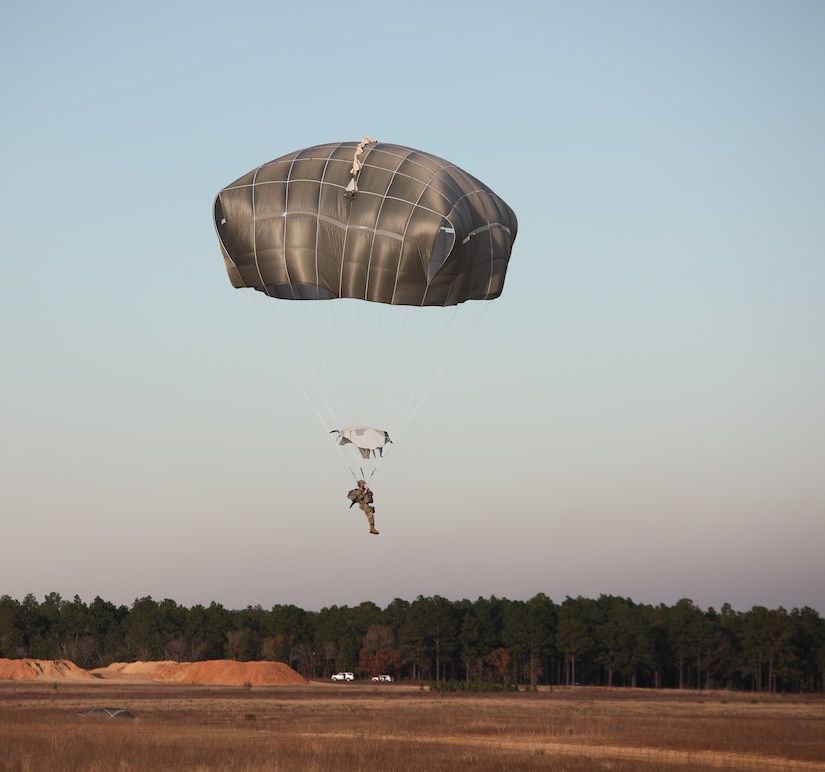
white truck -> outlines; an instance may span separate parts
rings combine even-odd
[[[349,682],[354,681],[354,674],[351,672],[339,672],[331,676],[331,680],[334,682]]]

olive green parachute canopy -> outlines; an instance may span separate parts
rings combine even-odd
[[[310,300],[353,298],[396,305],[451,306],[470,300],[489,300],[500,296],[517,228],[516,216],[509,206],[483,183],[449,162],[418,150],[365,138],[362,142],[329,143],[297,151],[260,166],[220,191],[214,202],[214,218],[228,275],[234,287],[251,287],[281,299]]]

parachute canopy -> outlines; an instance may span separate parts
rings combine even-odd
[[[365,426],[350,426],[331,431],[339,436],[338,445],[352,444],[359,449],[362,458],[367,459],[371,456],[382,457],[385,445],[393,443],[387,431]]]
[[[228,275],[234,287],[252,287],[278,299],[309,300],[352,298],[394,305],[421,306],[452,306],[468,300],[489,300],[500,296],[517,228],[516,216],[509,206],[483,183],[448,161],[418,150],[365,138],[362,142],[342,142],[320,145],[290,153],[255,169],[220,191],[214,202],[214,219]]]
[[[102,707],[100,708],[95,708],[73,714],[73,717],[86,718],[91,718],[107,720],[126,719],[134,719],[135,715],[130,711],[126,709],[113,707]]]

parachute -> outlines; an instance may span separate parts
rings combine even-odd
[[[487,186],[452,163],[422,151],[365,137],[361,142],[336,142],[297,150],[254,169],[221,190],[213,201],[214,222],[227,274],[233,287],[254,289],[275,300],[277,306],[301,306],[305,314],[292,322],[297,333],[279,329],[278,352],[296,337],[304,335],[310,308],[338,306],[330,303],[279,301],[331,301],[360,304],[371,309],[408,309],[415,318],[472,301],[489,301],[501,295],[517,229],[515,212]],[[401,374],[401,366],[408,365],[405,346],[394,337],[383,354],[377,346],[376,336],[394,329],[390,313],[374,317],[367,328],[337,344],[331,340],[343,325],[324,317],[312,334],[327,348],[323,354],[309,353],[308,345],[298,345],[301,364],[288,367],[327,430],[333,425],[337,446],[353,444],[363,458],[382,458],[390,437],[387,431],[370,427],[385,426],[398,436],[396,407],[385,418],[372,415],[372,405],[347,413],[338,410],[339,393],[309,397],[309,389],[329,381],[343,382],[345,369],[352,374],[352,363],[330,368],[326,361],[329,353],[364,349],[380,373],[381,387],[389,393],[388,378],[396,373],[402,386],[414,382],[426,368],[417,366],[408,374]],[[365,364],[357,363],[359,398],[372,381]],[[429,356],[443,339],[443,312],[427,350]],[[410,398],[404,422],[409,420],[419,405]],[[434,381],[421,387],[421,401],[431,390]],[[434,379],[439,377],[446,365],[438,365]],[[404,320],[397,329],[416,327]],[[311,377],[302,377],[301,370],[313,370]],[[399,357],[395,364],[386,360],[389,355]]]
[[[338,445],[353,444],[358,450],[362,458],[368,459],[377,455],[382,458],[385,445],[392,442],[387,431],[365,426],[350,426],[330,432],[339,435]]]
[[[321,145],[290,153],[255,169],[221,190],[214,201],[214,219],[227,272],[234,288],[252,287],[274,298],[296,300],[325,300],[351,298],[396,305],[447,306],[471,300],[489,300],[500,296],[518,224],[512,209],[485,185],[450,162],[416,149],[365,139],[362,143],[346,142]]]

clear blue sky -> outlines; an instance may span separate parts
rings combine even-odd
[[[128,604],[140,597],[239,607],[294,603],[306,609],[440,594],[448,598],[620,595],[655,605],[688,597],[701,606],[825,607],[825,6],[820,2],[443,2],[347,4],[309,3],[16,3],[5,10],[0,39],[3,79],[0,193],[3,214],[0,364],[0,505],[3,523],[0,594],[95,598]],[[520,228],[506,284],[373,479],[380,537],[367,536],[365,518],[343,498],[353,479],[278,357],[285,329],[226,278],[211,219],[214,194],[248,170],[295,149],[328,141],[359,140],[366,134],[448,158],[487,183],[517,211]],[[354,363],[341,380],[380,390],[387,365],[373,359],[369,373]]]

